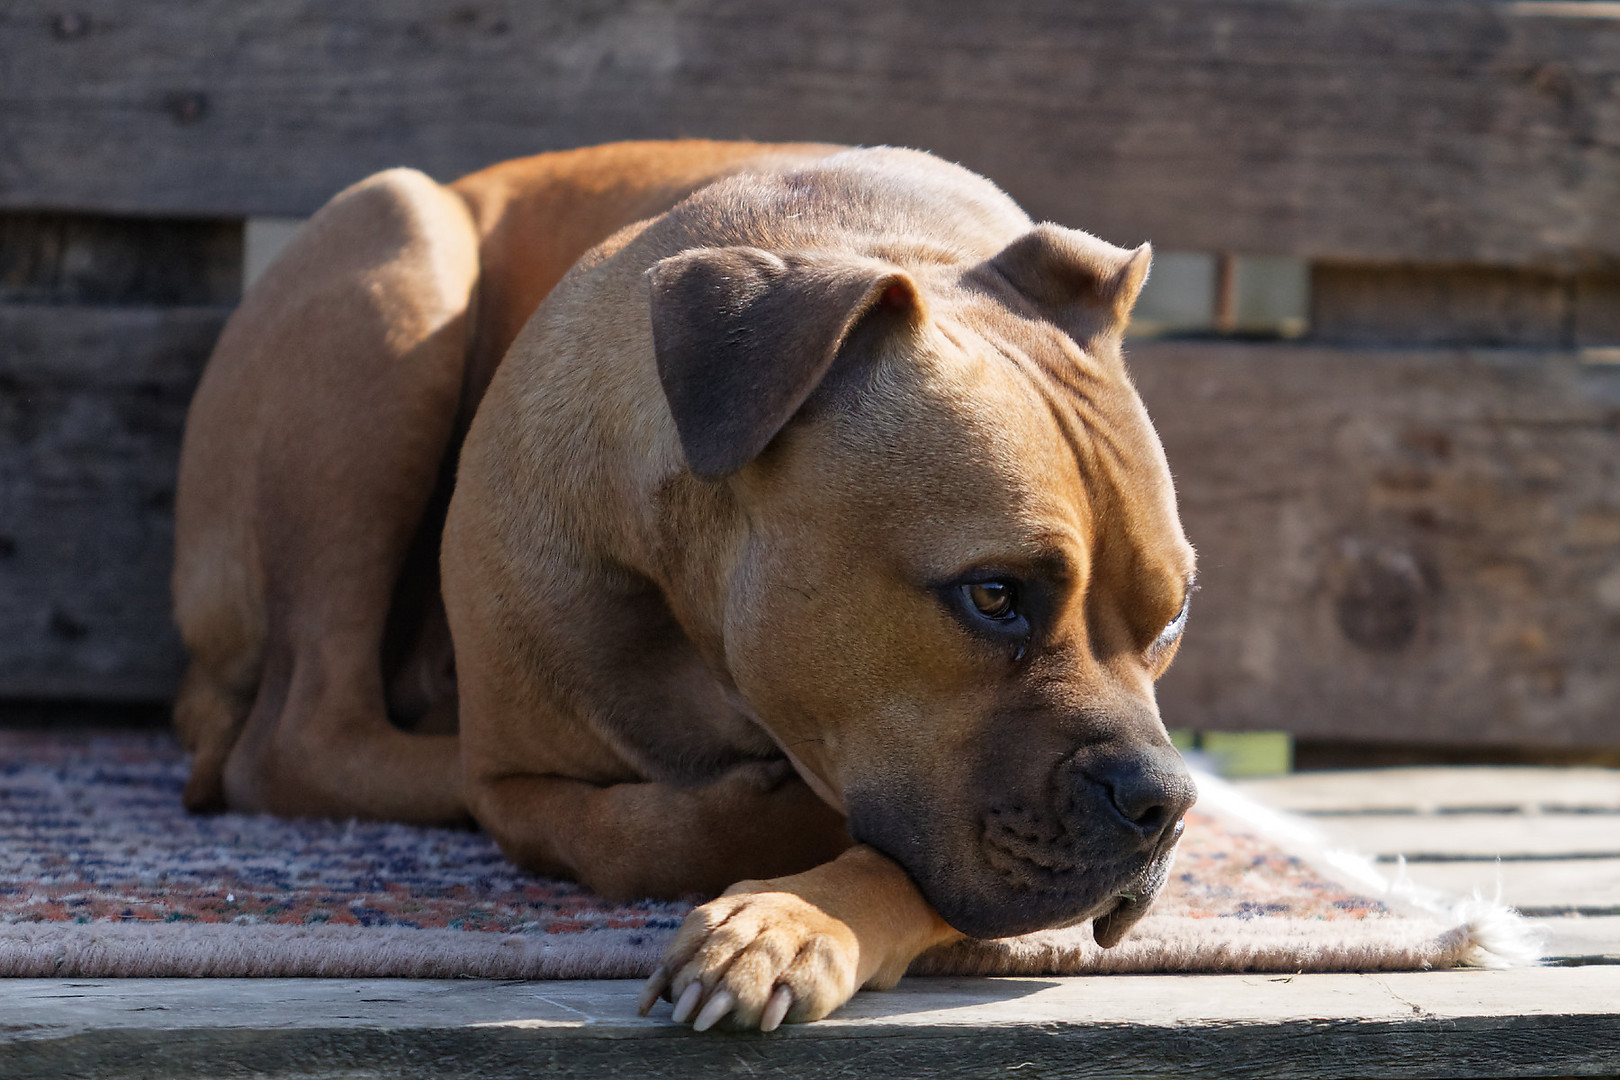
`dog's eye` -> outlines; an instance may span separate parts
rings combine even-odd
[[[1149,647],[1149,652],[1159,652],[1166,648],[1180,637],[1186,625],[1190,603],[1190,594],[1176,616],[1160,633]]]
[[[966,584],[962,586],[967,598],[979,615],[994,621],[1007,621],[1017,617],[1016,590],[1012,583],[996,580]]]
[[[955,580],[935,586],[936,594],[953,617],[972,635],[1021,661],[1030,646],[1034,631],[1030,621],[1034,612],[1040,608],[1040,585],[1029,586],[1015,578],[991,576],[997,571],[981,568]]]

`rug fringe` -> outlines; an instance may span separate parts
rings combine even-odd
[[[513,978],[517,979],[644,978],[653,970],[675,931],[657,930],[607,944],[588,933],[565,935],[504,934],[470,930],[330,925],[311,926],[174,923],[38,923],[0,924],[0,977],[126,977]]]

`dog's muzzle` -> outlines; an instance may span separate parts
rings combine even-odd
[[[964,820],[959,814],[925,815],[906,803],[887,800],[882,812],[867,815],[859,804],[851,805],[852,834],[903,863],[947,923],[974,938],[996,938],[1094,920],[1094,935],[1105,948],[1115,943],[1145,912],[1164,884],[1196,789],[1180,755],[1169,747],[1087,747],[1064,759],[1032,793],[1007,792]]]

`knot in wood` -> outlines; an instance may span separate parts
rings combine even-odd
[[[1343,559],[1336,599],[1336,615],[1339,629],[1351,643],[1373,652],[1392,653],[1402,651],[1412,643],[1420,627],[1427,590],[1423,573],[1416,559],[1410,553],[1397,549],[1368,546],[1348,540],[1343,547]]]

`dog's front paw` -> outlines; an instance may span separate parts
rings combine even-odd
[[[731,1029],[772,1031],[783,1022],[806,1022],[822,1018],[847,1001],[857,989],[858,942],[850,926],[791,892],[771,891],[764,882],[746,882],[689,914],[677,937],[642,992],[640,1010],[644,1016],[661,995],[675,1003],[673,1020],[684,1023],[695,1016],[693,1028],[701,1032],[720,1023]]]

